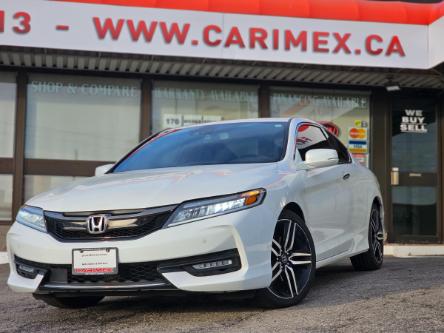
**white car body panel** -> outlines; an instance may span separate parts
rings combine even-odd
[[[290,204],[297,204],[303,212],[304,218],[313,238],[317,256],[317,267],[321,267],[336,261],[368,250],[368,226],[371,206],[375,198],[382,204],[378,183],[371,172],[354,161],[349,164],[309,170],[300,169],[300,156],[295,154],[296,130],[298,124],[306,120],[292,119],[290,125],[287,149],[284,159],[276,163],[232,165],[212,165],[125,172],[84,179],[39,195],[28,201],[27,205],[41,208],[46,211],[67,212],[101,211],[146,208],[177,204],[190,200],[237,193],[262,187],[267,191],[264,203],[254,208],[162,229],[138,239],[113,241],[81,242],[60,242],[50,235],[16,223],[10,229],[7,240],[11,271],[8,283],[12,290],[19,292],[35,292],[42,280],[41,275],[32,280],[24,278],[17,274],[14,262],[15,255],[31,261],[49,264],[72,264],[72,249],[117,247],[119,264],[167,260],[195,256],[233,249],[237,249],[243,266],[237,271],[219,275],[200,277],[184,272],[172,272],[163,274],[177,289],[188,291],[215,292],[267,288],[271,282],[271,243],[276,222],[284,207]],[[349,180],[342,179],[346,173],[350,174]]]

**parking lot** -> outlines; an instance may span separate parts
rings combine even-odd
[[[347,262],[318,271],[315,285],[303,303],[296,307],[274,310],[266,310],[258,308],[250,301],[221,299],[213,296],[191,296],[178,298],[160,297],[120,298],[107,298],[98,307],[80,310],[63,310],[49,307],[29,296],[12,293],[6,286],[8,271],[8,265],[0,265],[0,332],[59,332],[63,331],[76,332],[94,331],[99,332],[293,332],[444,332],[444,257],[411,258],[405,259],[388,257],[382,270],[374,272],[355,272]]]

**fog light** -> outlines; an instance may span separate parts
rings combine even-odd
[[[21,276],[26,278],[33,279],[37,276],[38,270],[35,268],[24,264],[18,263],[16,267],[17,269],[17,273]]]
[[[240,270],[242,266],[237,248],[223,251],[208,254],[169,260],[159,264],[158,269],[159,273],[183,272],[184,271],[193,276],[209,276],[230,273]]]
[[[233,265],[233,261],[230,259],[226,259],[228,260],[223,260],[210,262],[197,264],[193,265],[192,267],[197,270],[204,270],[208,269],[224,267]]]

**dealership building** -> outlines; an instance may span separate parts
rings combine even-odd
[[[115,161],[145,137],[162,129],[214,121],[266,117],[304,117],[322,122],[339,137],[358,161],[373,170],[379,180],[385,204],[385,220],[388,242],[441,244],[444,240],[443,170],[444,80],[442,64],[444,60],[444,4],[345,0],[338,1],[322,0],[80,0],[62,1],[28,0],[2,0],[0,4],[0,225],[9,226],[19,207],[30,197],[64,183],[93,175],[97,166]]]

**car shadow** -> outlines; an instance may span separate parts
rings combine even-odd
[[[410,258],[398,258],[386,257],[384,265],[380,270],[359,272],[355,271],[348,260],[342,262],[338,264],[319,269],[316,273],[316,278],[310,292],[306,298],[298,307],[305,308],[336,305],[385,296],[391,293],[399,293],[432,288],[444,284],[442,277],[444,272],[444,257]],[[120,309],[124,306],[132,311],[163,311],[176,312],[251,311],[263,311],[252,299],[236,294],[228,296],[214,295],[191,294],[182,296],[155,296],[107,298],[97,307],[106,311],[111,311]]]
[[[9,270],[6,265],[0,265],[1,282],[5,287],[0,289],[0,332],[47,332],[50,327],[55,331],[73,331],[73,328],[88,328],[88,331],[126,331],[130,327],[146,331],[147,329],[158,332],[189,331],[203,332],[218,329],[234,327],[244,321],[259,319],[269,311],[272,317],[275,313],[261,308],[251,299],[240,298],[238,294],[222,297],[218,295],[196,294],[180,296],[107,297],[98,306],[79,310],[59,309],[48,306],[42,302],[34,300],[28,295],[16,294],[6,288],[6,279]],[[318,270],[311,291],[303,302],[295,307],[273,311],[287,313],[295,316],[299,313],[303,316],[312,313],[327,311],[337,305],[344,305],[367,300],[444,286],[444,257],[414,258],[403,259],[387,257],[384,265],[380,270],[368,272],[355,272],[348,260],[335,265],[326,267]],[[408,302],[411,296],[406,296],[404,301]]]
[[[444,257],[431,257],[403,258],[385,257],[384,264],[381,269],[374,271],[355,271],[351,265],[349,259],[338,264],[319,269],[316,273],[316,278],[311,291],[301,306],[306,307],[312,307],[337,305],[386,296],[392,294],[397,294],[407,292],[411,292],[423,289],[428,289],[444,285],[444,281],[442,277],[444,273]]]

